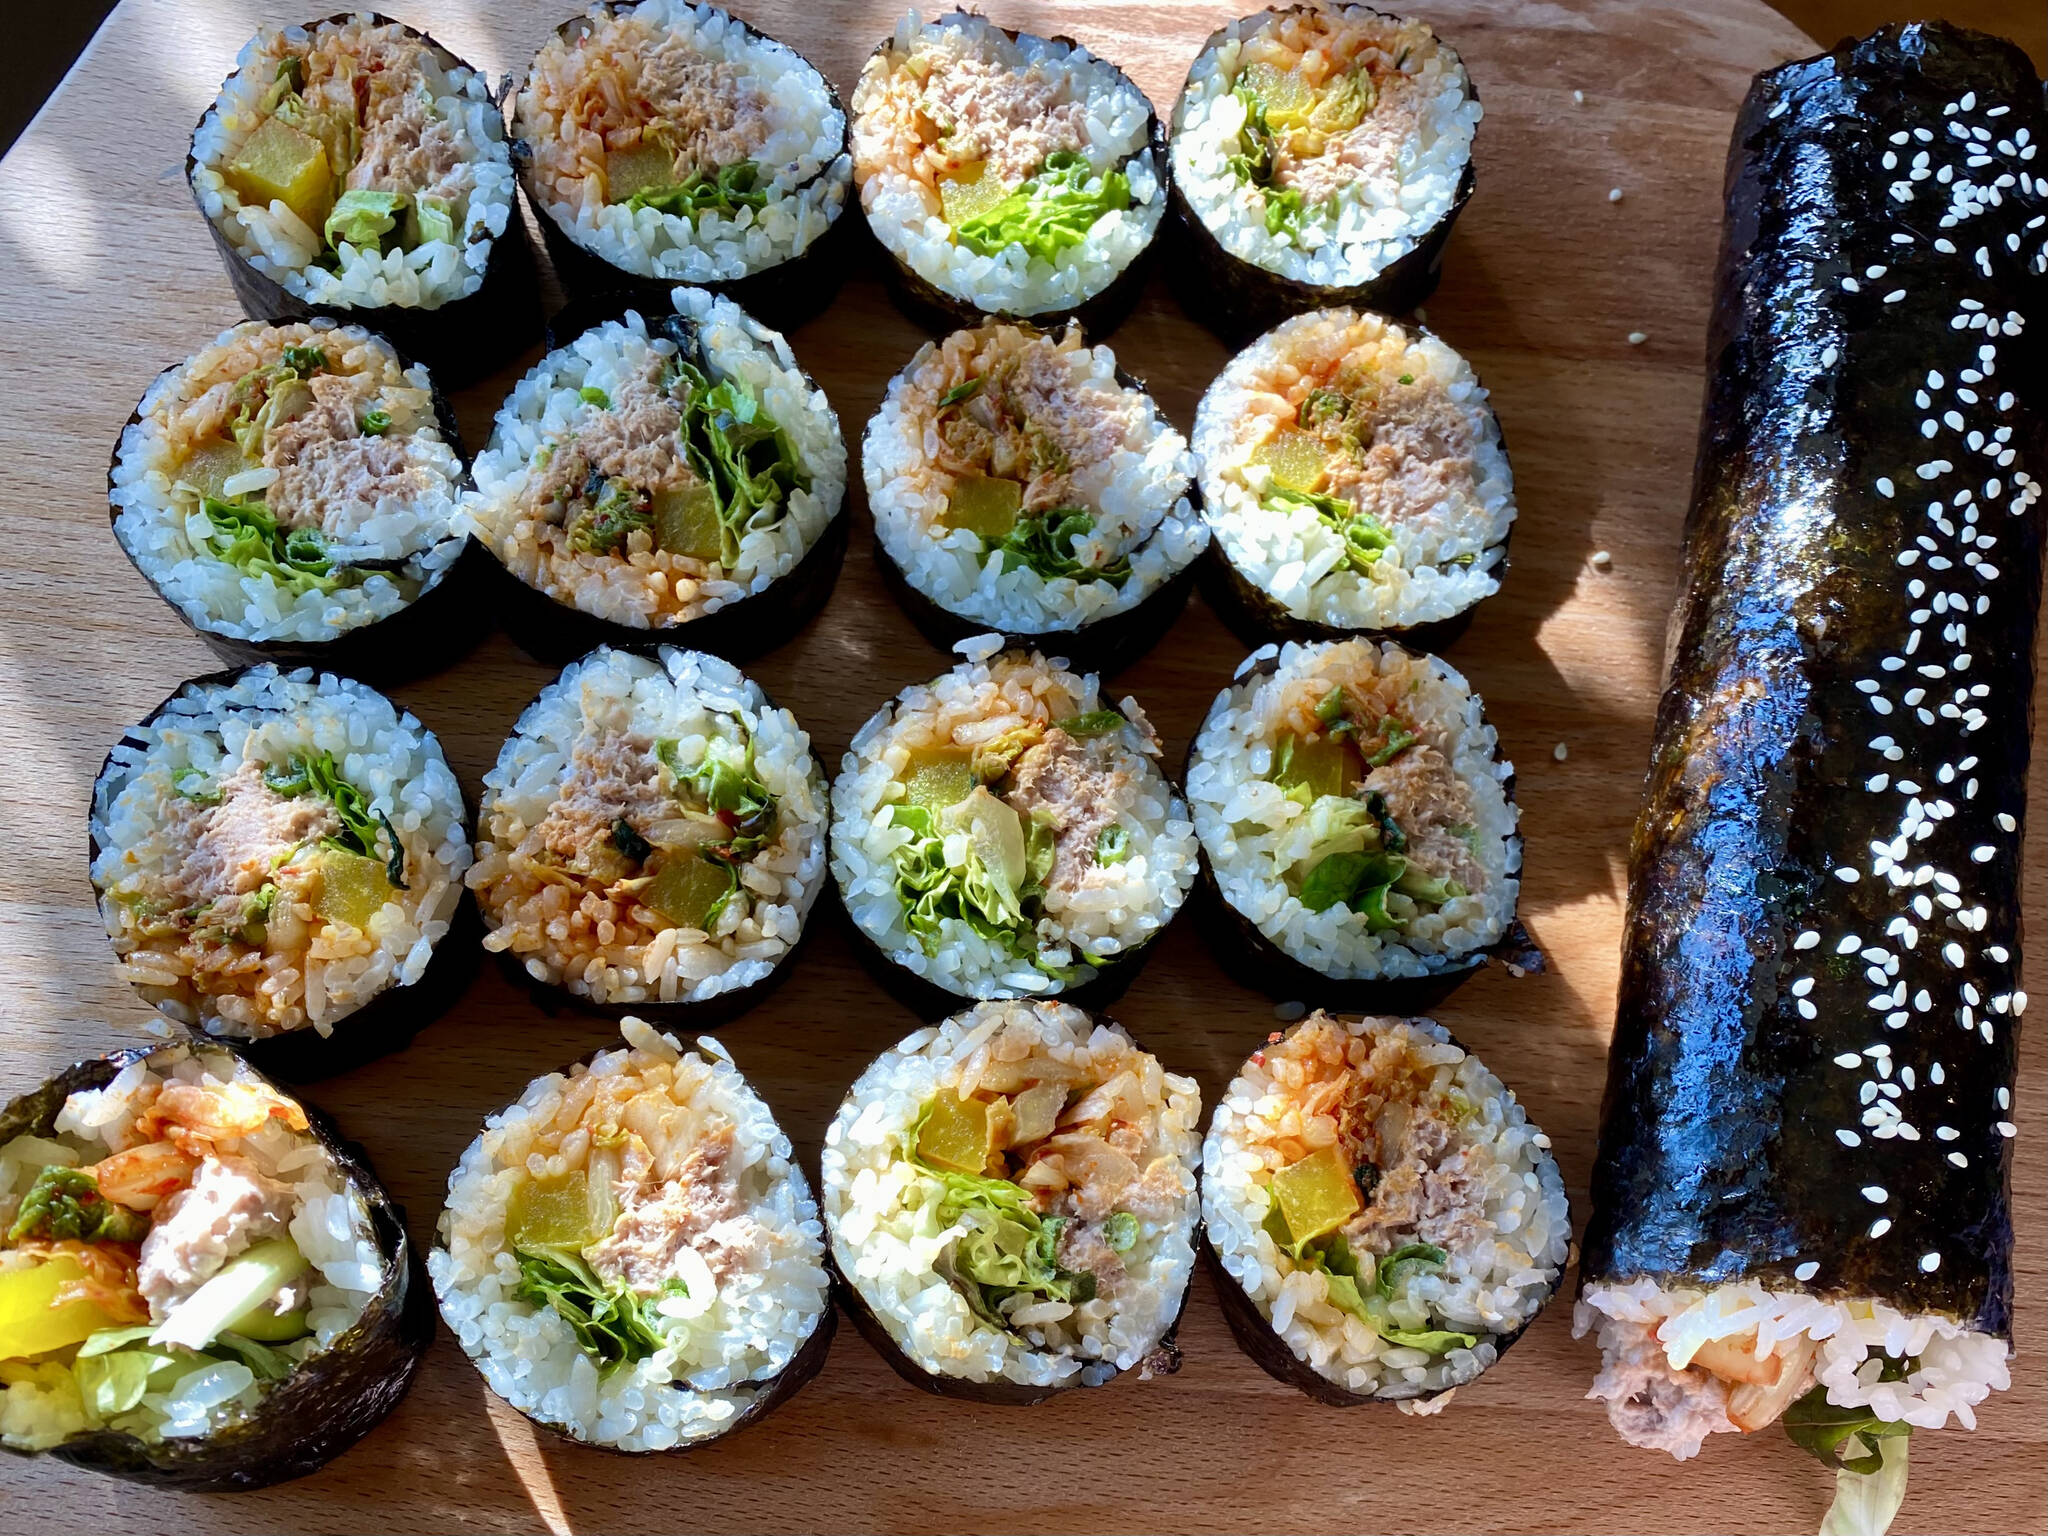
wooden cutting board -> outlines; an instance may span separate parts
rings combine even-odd
[[[1422,12],[1464,53],[1485,104],[1477,194],[1454,236],[1428,322],[1471,358],[1495,397],[1516,471],[1522,516],[1508,582],[1450,654],[1484,695],[1518,774],[1528,854],[1522,911],[1553,965],[1543,978],[1486,973],[1439,1010],[1549,1129],[1581,1220],[1616,984],[1626,839],[1645,763],[1694,446],[1721,174],[1732,112],[1753,72],[1813,48],[1756,0],[1436,1]],[[1264,1376],[1230,1341],[1205,1274],[1186,1308],[1182,1373],[1008,1411],[936,1400],[905,1387],[849,1327],[820,1378],[764,1425],[687,1456],[626,1459],[554,1440],[499,1403],[445,1332],[401,1408],[320,1475],[257,1495],[166,1496],[56,1465],[0,1459],[0,1531],[126,1531],[735,1528],[1109,1530],[1813,1530],[1832,1480],[1779,1435],[1717,1441],[1686,1465],[1622,1446],[1585,1392],[1596,1359],[1559,1300],[1508,1358],[1435,1419],[1322,1408]],[[145,588],[107,533],[104,468],[118,429],[149,378],[240,316],[180,176],[187,133],[258,21],[303,18],[251,0],[128,0],[0,169],[0,474],[7,524],[0,586],[0,1095],[23,1091],[65,1062],[134,1038],[148,1012],[116,978],[86,879],[84,825],[91,778],[120,730],[213,660]],[[311,1093],[360,1141],[427,1243],[450,1168],[484,1114],[607,1038],[602,1023],[543,1013],[491,971],[410,1049]],[[1982,1410],[1978,1432],[1918,1435],[1901,1530],[2041,1530],[2048,1479],[2048,1386],[2044,1386],[2044,1048],[2038,1028],[2024,1038],[2015,1199],[2021,1218],[2015,1387]],[[723,1035],[809,1161],[841,1093],[870,1058],[914,1025],[856,966],[831,917],[784,990]],[[825,615],[752,669],[834,762],[859,723],[897,689],[944,668],[880,589],[859,505],[852,553]],[[1116,1012],[1210,1101],[1275,1020],[1269,1001],[1232,987],[1183,921]],[[1123,67],[1166,110],[1202,40],[1234,3],[990,0],[996,21],[1074,35]],[[496,635],[438,676],[395,692],[440,738],[471,796],[518,711],[549,676]],[[922,339],[864,272],[793,343],[857,440],[886,383]],[[1156,652],[1121,678],[1180,754],[1243,649],[1198,601]],[[1183,430],[1226,353],[1156,286],[1113,344]],[[754,0],[746,18],[807,53],[845,92],[897,13],[881,0]],[[407,13],[493,77],[520,69],[567,5],[474,0]],[[517,369],[456,397],[473,449]],[[2028,927],[2043,934],[2043,823],[2031,826]],[[2027,985],[2046,995],[2037,937]]]

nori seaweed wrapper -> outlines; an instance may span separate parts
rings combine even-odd
[[[2009,1192],[2017,991],[2020,858],[2043,541],[2040,475],[2048,470],[2044,189],[2032,158],[2044,131],[2041,84],[2014,45],[1940,24],[1909,24],[1759,76],[1738,118],[1731,155],[1702,437],[1686,537],[1672,667],[1632,854],[1624,962],[1582,1278],[1653,1279],[1703,1287],[1741,1279],[1957,1318],[1989,1334],[2008,1333],[2012,1276]]]
[[[314,1472],[366,1435],[404,1396],[433,1336],[432,1286],[405,1230],[405,1214],[382,1186],[361,1147],[343,1138],[334,1123],[306,1101],[297,1098],[312,1132],[345,1180],[364,1200],[382,1265],[381,1284],[355,1325],[265,1394],[259,1406],[242,1420],[207,1437],[168,1439],[152,1446],[127,1433],[110,1430],[80,1432],[45,1453],[0,1446],[12,1455],[56,1457],[73,1465],[160,1487],[199,1492],[229,1492],[259,1488]],[[103,1087],[130,1063],[176,1047],[159,1046],[120,1050],[76,1064],[0,1110],[0,1145],[20,1134],[48,1135],[67,1097],[74,1092]],[[241,1054],[221,1042],[193,1042],[193,1049]]]
[[[260,320],[287,321],[325,315],[345,324],[362,325],[387,337],[409,358],[425,361],[448,387],[461,387],[486,376],[530,345],[540,331],[540,287],[517,194],[512,197],[505,229],[493,241],[482,284],[475,292],[433,308],[401,305],[355,306],[314,303],[292,292],[253,265],[206,213],[196,184],[197,154],[187,149],[185,181],[246,316]],[[372,24],[400,26],[435,54],[444,67],[461,66],[488,82],[488,77],[428,35],[375,11],[369,13]],[[344,12],[304,24],[307,28],[345,23],[360,13]],[[211,100],[193,132],[216,107]]]

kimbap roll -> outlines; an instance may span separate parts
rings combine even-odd
[[[800,369],[784,338],[704,289],[676,288],[673,313],[645,319],[636,311],[592,325],[550,352],[520,381],[499,411],[489,445],[477,458],[464,518],[503,569],[501,619],[515,640],[539,660],[561,664],[600,644],[635,647],[668,640],[726,654],[750,655],[783,642],[821,607],[836,578],[845,547],[846,449],[837,418],[824,394]]]
[[[1478,601],[1498,590],[1516,510],[1510,467],[1488,395],[1465,359],[1428,331],[1367,312],[1336,308],[1286,320],[1233,358],[1203,396],[1194,427],[1204,512],[1220,550],[1211,597],[1221,613],[1249,638],[1327,639],[1358,631],[1398,635],[1415,645],[1442,644],[1463,629]]]
[[[892,293],[911,317],[939,332],[993,317],[1032,319],[1047,327],[1078,318],[1093,335],[1108,335],[1132,308],[1166,205],[1166,156],[1159,121],[1142,92],[1119,70],[1070,39],[1010,32],[977,15],[955,11],[923,24],[913,9],[871,56],[853,93],[853,165],[867,224],[891,257]]]
[[[663,647],[653,655],[600,649],[566,669],[524,712],[484,781],[476,861],[468,876],[488,929],[483,942],[528,981],[592,1009],[715,1023],[753,1004],[784,976],[825,878],[827,797],[824,777],[804,730],[734,666],[708,654]]]
[[[1256,651],[1212,705],[1192,747],[1186,788],[1224,936],[1216,952],[1243,983],[1274,995],[1341,1007],[1420,1007],[1446,994],[1499,950],[1524,969],[1542,966],[1514,924],[1522,852],[1509,763],[1499,758],[1497,737],[1463,676],[1440,660],[1363,639]]]
[[[1073,1386],[1098,1387],[1135,1368],[1142,1379],[1179,1368],[1174,1333],[1195,1265],[1200,1098],[1194,1080],[1167,1072],[1117,1025],[1058,1002],[982,1002],[935,1027],[920,1030],[877,1059],[854,1085],[827,1132],[821,1157],[823,1205],[832,1258],[860,1330],[908,1382],[935,1393],[989,1402],[1032,1404]]]
[[[1559,1283],[1572,1237],[1566,1194],[1549,1142],[1501,1081],[1429,1019],[1334,1018],[1319,1011],[1254,1051],[1215,1109],[1203,1151],[1202,1212],[1227,1320],[1245,1351],[1274,1377],[1336,1407],[1390,1400],[1409,1413],[1438,1411],[1456,1389],[1487,1370],[1544,1306]]]
[[[526,346],[539,331],[538,289],[516,204],[514,175],[500,112],[486,77],[423,34],[376,14],[357,12],[312,23],[259,29],[194,132],[186,167],[188,182],[246,314],[269,322],[323,315],[370,326],[454,385],[480,377]]]
[[[532,1082],[516,1103],[488,1119],[453,1171],[428,1267],[445,1321],[495,1394],[536,1421],[580,1442],[632,1453],[691,1448],[762,1418],[818,1372],[836,1324],[817,1206],[786,1135],[720,1044],[704,1037],[692,1052],[636,1017],[620,1022],[625,1044]]]
[[[1172,268],[1190,313],[1235,343],[1292,314],[1345,303],[1405,314],[1433,291],[1451,226],[1474,187],[1473,140],[1483,111],[1462,62],[1428,25],[1357,5],[1299,5],[1246,16],[1212,34],[1192,68],[1173,113],[1172,198],[1190,250]]]
[[[1183,607],[1209,532],[1192,505],[1195,465],[1186,443],[1139,385],[1121,376],[1107,346],[1087,347],[1072,323],[1058,336],[1015,324],[992,322],[927,344],[893,382],[863,441],[862,460],[881,568],[926,635],[942,647],[995,628],[1009,644],[1055,649],[1084,667],[1111,671],[1155,644]]]
[[[90,825],[91,878],[122,977],[167,1018],[203,1035],[237,1041],[265,1069],[296,1078],[330,1073],[401,1044],[454,1000],[474,963],[473,941],[451,940],[471,854],[461,790],[434,735],[376,691],[346,678],[264,666],[192,679],[130,731],[110,752],[94,786]]]
[[[784,330],[828,304],[845,272],[852,172],[847,115],[828,81],[801,55],[718,8],[673,0],[597,4],[558,28],[536,55],[512,104],[513,150],[555,268],[573,295],[627,288],[646,305],[667,307],[667,288],[680,281],[712,287]]]
[[[465,536],[453,526],[467,474],[454,418],[424,365],[407,364],[382,337],[325,319],[277,324],[245,320],[157,378],[132,414],[112,457],[108,487],[114,534],[139,572],[213,650],[228,662],[310,663],[361,677],[409,674],[447,663],[478,627]]]
[[[1062,995],[1094,1005],[1121,994],[1183,902],[1197,872],[1199,854],[1185,804],[1157,765],[1159,739],[1133,698],[1113,707],[1102,701],[1099,680],[1035,653],[1003,652],[995,635],[961,644],[966,661],[929,683],[911,686],[864,724],[845,755],[833,792],[833,873],[865,956],[906,1004],[927,1017],[943,1017],[966,999]]]
[[[432,1306],[402,1218],[360,1152],[316,1111],[281,1093],[228,1048],[192,1041],[124,1051],[80,1063],[0,1111],[0,1446],[143,1482],[196,1491],[248,1490],[311,1473],[364,1437],[402,1398],[432,1336]]]

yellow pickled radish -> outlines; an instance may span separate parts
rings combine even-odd
[[[709,932],[713,908],[733,889],[727,868],[686,850],[664,855],[649,884],[639,893],[639,903],[660,914],[679,927]]]
[[[1354,1176],[1344,1164],[1337,1146],[1326,1146],[1274,1174],[1270,1188],[1295,1243],[1313,1239],[1338,1228],[1361,1208]]]
[[[576,1169],[556,1179],[526,1178],[517,1184],[506,1204],[505,1234],[509,1246],[582,1247],[606,1234],[590,1232],[591,1214],[586,1170]]]
[[[657,493],[653,499],[657,546],[665,551],[706,562],[718,562],[722,553],[722,531],[716,494],[708,484],[697,482]]]
[[[956,478],[948,496],[942,519],[947,527],[966,529],[991,542],[999,541],[1012,532],[1021,510],[1022,486],[1016,481],[1005,477],[969,474]]]
[[[374,916],[391,900],[394,890],[383,861],[327,847],[319,855],[320,880],[314,908],[327,920],[366,930]]]
[[[0,1271],[0,1359],[24,1359],[78,1344],[93,1333],[116,1323],[93,1301],[81,1299],[56,1304],[57,1291],[64,1285],[84,1279],[84,1271],[75,1259],[59,1254],[38,1262]]]
[[[1265,61],[1249,64],[1241,73],[1239,82],[1260,100],[1270,127],[1279,129],[1305,123],[1316,103],[1316,93],[1300,74]]]
[[[990,1146],[988,1104],[978,1099],[961,1100],[955,1092],[942,1090],[934,1100],[917,1136],[917,1155],[928,1164],[964,1174],[980,1175],[987,1163]]]
[[[224,168],[224,178],[244,203],[267,208],[272,201],[281,201],[316,234],[322,229],[333,202],[333,182],[326,148],[318,139],[275,117],[264,120]]]
[[[194,447],[176,471],[175,478],[193,487],[206,497],[223,498],[225,481],[254,467],[236,442],[226,439],[214,439]]]
[[[1313,797],[1348,795],[1367,772],[1365,760],[1348,735],[1303,737],[1286,734],[1274,747],[1277,762],[1284,742],[1291,741],[1291,750],[1284,769],[1275,773],[1274,780],[1283,789],[1305,786]]]
[[[967,220],[985,212],[1008,195],[1009,190],[996,175],[987,173],[985,162],[978,161],[960,168],[938,182],[943,215],[950,227],[956,228]]]
[[[606,152],[606,201],[613,203],[624,202],[641,191],[660,191],[674,184],[674,158],[666,148],[644,137],[631,146]]]
[[[1328,466],[1328,453],[1315,435],[1293,427],[1283,427],[1256,448],[1251,455],[1251,462],[1269,469],[1275,486],[1300,492],[1315,492],[1325,480]]]
[[[965,800],[975,787],[970,750],[946,747],[915,754],[903,778],[907,791],[907,803],[936,813]]]

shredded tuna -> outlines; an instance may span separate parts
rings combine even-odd
[[[202,1285],[228,1260],[260,1241],[285,1232],[296,1200],[292,1190],[239,1157],[221,1156],[202,1160],[190,1185],[164,1200],[141,1248],[138,1285],[156,1321]]]
[[[754,1224],[743,1216],[736,1181],[728,1165],[735,1144],[732,1126],[726,1125],[705,1135],[684,1157],[671,1179],[656,1178],[651,1158],[629,1156],[616,1185],[622,1208],[609,1235],[583,1252],[595,1273],[609,1285],[623,1284],[639,1294],[652,1296],[676,1275],[676,1258],[683,1248],[696,1248],[718,1280],[745,1266]]]
[[[1091,1273],[1095,1278],[1097,1296],[1107,1298],[1116,1296],[1128,1279],[1121,1257],[1108,1245],[1098,1224],[1085,1221],[1070,1221],[1062,1228],[1056,1248],[1056,1258],[1060,1266],[1071,1271]]]
[[[1047,888],[1068,893],[1080,888],[1097,865],[1096,848],[1101,830],[1115,822],[1132,784],[1130,773],[1106,760],[1105,755],[1055,727],[1019,757],[1012,772],[1012,787],[1005,799],[1028,821],[1041,812],[1055,831],[1055,858]]]
[[[637,828],[667,814],[668,798],[662,787],[652,740],[643,734],[610,732],[600,729],[585,730],[572,751],[570,769],[545,817],[528,832],[517,850],[527,859],[603,878],[616,878],[621,872],[611,836],[615,823],[622,819]]]
[[[366,89],[367,98],[359,157],[349,171],[345,182],[350,189],[372,189],[448,197],[464,162],[451,125],[434,112],[423,91],[418,60],[420,50],[414,48],[406,64],[410,78],[385,73],[372,77]]]
[[[697,478],[686,461],[679,436],[682,416],[675,401],[657,385],[663,359],[652,355],[644,374],[621,382],[609,409],[595,411],[569,435],[555,444],[547,465],[528,479],[525,500],[528,506],[556,521],[582,491],[593,471],[606,479],[619,478],[641,491],[652,493],[691,484]]]
[[[1086,107],[1080,102],[1059,100],[1059,87],[1037,63],[1023,70],[981,56],[974,41],[953,34],[921,45],[913,59],[900,62],[888,77],[881,99],[862,104],[864,128],[887,138],[881,164],[932,186],[964,169],[980,164],[1006,186],[1014,186],[1037,171],[1050,153],[1082,149]]]
[[[1340,376],[1338,383],[1357,402],[1347,416],[1324,418],[1317,431],[1330,455],[1327,492],[1363,508],[1384,523],[1424,515],[1442,506],[1446,499],[1469,494],[1476,476],[1474,418],[1469,407],[1458,404],[1437,380],[1411,372],[1405,384],[1393,379],[1350,380]]]
[[[1441,753],[1432,746],[1420,743],[1398,754],[1391,762],[1369,771],[1362,788],[1383,795],[1387,810],[1407,840],[1402,852],[1421,873],[1437,879],[1455,879],[1469,891],[1482,890],[1487,877],[1459,829],[1470,829],[1474,810],[1471,792]]]
[[[170,906],[202,907],[224,897],[250,894],[272,877],[279,857],[302,843],[337,833],[341,824],[327,801],[311,795],[289,798],[274,793],[263,780],[263,764],[248,760],[218,784],[220,803],[208,807],[175,795],[165,802],[166,831],[173,837],[189,840],[190,852],[166,882],[165,898]]]
[[[655,47],[613,56],[615,61],[630,66],[637,61],[639,78],[631,83],[633,105],[650,104],[657,113],[653,124],[641,126],[641,138],[652,125],[656,140],[673,152],[673,181],[680,183],[697,174],[714,174],[722,168],[753,158],[771,134],[767,99],[748,70],[725,60],[709,60],[669,32]],[[600,114],[586,110],[587,94],[579,92],[576,115],[602,121]],[[607,136],[615,149],[632,140],[632,135],[615,130]],[[601,79],[594,94],[604,94]]]
[[[262,462],[280,473],[267,495],[268,510],[284,527],[316,527],[329,534],[344,532],[372,511],[381,498],[407,499],[436,493],[444,483],[436,473],[413,460],[405,439],[363,435],[359,422],[376,393],[376,382],[365,376],[319,373],[306,381],[313,403],[267,435]]]
[[[1662,1345],[1641,1325],[1609,1319],[1601,1327],[1603,1366],[1587,1396],[1607,1402],[1610,1422],[1628,1443],[1642,1448],[1662,1450],[1683,1461],[1697,1454],[1707,1434],[1736,1430],[1727,1415],[1727,1387],[1719,1379],[1700,1369],[1673,1370]]]

